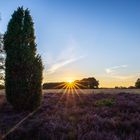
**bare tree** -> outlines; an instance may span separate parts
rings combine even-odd
[[[5,54],[3,46],[3,35],[4,34],[0,33],[0,85],[4,85],[5,69]],[[1,19],[1,13],[0,15],[0,21]]]

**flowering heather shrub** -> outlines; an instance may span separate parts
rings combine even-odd
[[[77,95],[77,94],[48,93],[44,95],[44,99],[42,103],[41,108],[32,116],[31,116],[5,138],[5,140],[140,140],[140,94],[130,94],[126,93],[114,94],[81,94]],[[4,100],[4,97],[1,97],[0,111],[0,135],[3,135],[28,114],[29,112],[20,113],[14,111],[10,105]],[[109,106],[107,105],[109,101]]]

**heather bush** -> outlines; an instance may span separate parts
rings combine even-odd
[[[79,98],[75,95],[48,93],[44,95],[43,101],[41,107],[34,115],[29,118],[24,122],[16,129],[7,136],[4,140],[11,140],[9,139],[16,140],[139,140],[140,136],[139,129],[140,131],[140,94],[83,94],[79,94]],[[29,112],[21,113],[17,112],[13,110],[9,104],[5,102],[0,108],[0,133],[4,134],[26,116]],[[95,105],[96,102],[105,99],[113,100],[114,104],[110,106],[102,106],[100,107]],[[82,106],[79,104],[82,100]]]

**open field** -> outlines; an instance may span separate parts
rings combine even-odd
[[[127,93],[140,94],[140,89],[117,89],[112,88],[108,89],[77,89],[70,92],[85,93],[85,94],[96,93],[94,94],[99,93],[112,94],[116,93],[115,94],[123,92],[123,93]],[[43,93],[62,93],[63,92],[64,93],[70,91],[68,90],[69,91],[62,89],[50,89],[46,90],[43,90]]]
[[[140,140],[140,94],[135,94],[140,92],[137,90],[124,90],[131,93],[122,93],[122,89],[121,92],[117,89],[103,90],[100,89],[101,94],[91,94],[93,91],[89,90],[77,91],[79,92],[73,94],[69,93],[64,94],[64,92],[49,90],[44,92],[43,100],[40,108],[33,114],[24,120],[18,127],[18,125],[3,139],[8,140]],[[16,112],[7,102],[4,95],[0,95],[0,133],[1,137],[5,135],[14,126],[20,122],[26,117],[28,116],[29,112]],[[99,93],[98,90],[94,90],[95,93]],[[106,94],[111,93],[113,94]]]
[[[85,93],[87,94],[96,93],[94,94],[98,93],[113,94],[121,93],[121,92],[125,93],[140,94],[140,89],[115,89],[112,88],[108,89],[77,89],[70,92]],[[43,90],[43,94],[46,93],[62,93],[69,92],[69,91],[62,89],[46,89],[48,90]],[[5,95],[5,90],[0,90],[0,95]]]

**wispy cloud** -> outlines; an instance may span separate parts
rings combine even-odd
[[[85,57],[86,57],[86,55],[80,54],[79,51],[78,47],[79,47],[78,43],[73,38],[71,39],[70,37],[70,39],[66,45],[66,47],[64,47],[61,51],[54,55],[53,53],[49,53],[48,56],[47,54],[45,60],[49,60],[44,62],[46,62],[45,67],[46,65],[46,69],[45,74],[50,75],[55,73],[62,69],[63,67],[68,66],[68,65],[77,61]]]
[[[129,66],[127,65],[118,65],[120,66],[109,67],[111,68],[106,68],[105,70],[107,74],[115,74],[117,70],[119,70],[123,68],[127,68]]]
[[[106,73],[107,74],[109,75],[107,76],[117,79],[124,80],[131,79],[135,77],[135,75],[130,75],[122,74],[122,71],[128,67],[128,65],[118,65],[120,66],[115,66],[108,68],[105,69]]]
[[[80,57],[71,58],[69,59],[58,62],[57,62],[50,66],[50,68],[46,71],[48,75],[49,74],[53,74],[54,73],[59,69],[65,66],[78,60],[84,58],[84,56],[80,56]]]

